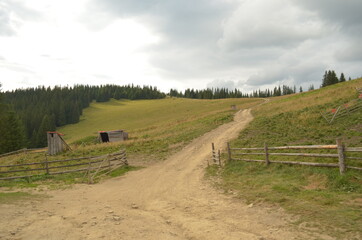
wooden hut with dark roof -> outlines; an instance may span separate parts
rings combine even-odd
[[[111,142],[124,141],[128,139],[128,133],[123,130],[114,130],[112,131],[99,131],[99,138],[100,142]]]

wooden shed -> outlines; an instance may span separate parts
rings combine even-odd
[[[100,142],[112,142],[123,141],[128,139],[128,133],[123,130],[114,130],[112,131],[99,131],[99,136]]]
[[[50,155],[54,155],[61,152],[68,150],[70,150],[70,148],[68,144],[62,139],[63,134],[56,132],[47,132],[48,151],[49,156]]]

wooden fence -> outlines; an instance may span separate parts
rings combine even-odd
[[[18,154],[33,153],[46,152],[47,150],[47,148],[35,148],[31,149],[23,148],[24,149],[17,150],[15,151],[2,154],[0,154],[0,158],[9,156]]]
[[[215,148],[214,143],[212,143],[212,164],[219,164],[217,165],[221,166],[221,157],[220,150],[216,151]],[[207,162],[209,166],[209,161],[207,161]]]
[[[339,168],[341,175],[348,169],[362,170],[362,167],[360,167],[349,165],[350,160],[357,161],[361,161],[362,157],[360,153],[362,153],[362,147],[345,147],[341,140],[337,139],[336,145],[320,145],[298,146],[292,146],[270,147],[266,144],[262,147],[256,148],[231,148],[228,142],[227,144],[228,158],[229,161],[238,160],[249,162],[263,162],[267,165],[274,163],[284,164],[301,165],[311,166],[326,167],[334,167]],[[289,161],[270,160],[271,155],[272,156],[304,157],[313,157],[317,159],[326,158],[334,158],[339,160],[335,163],[315,162]],[[301,153],[281,152],[279,151],[294,150],[329,150],[328,153]],[[264,156],[264,160],[241,158],[244,156]],[[347,153],[351,153],[360,154],[357,156],[348,156]],[[334,151],[331,154],[330,151]],[[358,164],[359,166],[362,164]],[[253,152],[258,151],[260,152]]]
[[[108,172],[112,171],[124,165],[128,165],[126,151],[122,149],[121,151],[111,154],[104,155],[100,156],[84,157],[68,159],[58,160],[49,160],[46,154],[44,161],[39,162],[25,163],[4,165],[0,165],[0,180],[8,180],[22,178],[28,178],[41,175],[53,175],[69,173],[80,172],[86,172],[90,177],[90,182],[92,182],[96,174],[97,174],[102,170],[108,170]],[[18,175],[18,173],[22,173],[25,172],[30,172],[33,174],[23,175]]]
[[[321,112],[321,114],[326,121],[331,124],[332,122],[336,120],[344,117],[352,113],[353,112],[362,110],[362,99],[360,98],[352,100],[348,103],[341,105],[337,108],[332,109],[325,112]]]

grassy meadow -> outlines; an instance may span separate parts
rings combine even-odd
[[[65,134],[65,140],[71,143],[78,140],[91,136],[97,136],[99,130],[109,130],[124,129],[130,133],[130,138],[133,139],[147,138],[146,134],[153,138],[160,133],[163,133],[171,127],[175,125],[191,122],[208,117],[215,117],[215,115],[232,113],[230,105],[236,105],[240,108],[246,108],[251,106],[259,101],[258,99],[231,99],[209,100],[202,100],[175,98],[165,98],[167,99],[149,100],[137,100],[133,101],[129,100],[113,100],[103,103],[92,103],[89,108],[85,109],[79,123],[63,127],[57,130]]]
[[[235,110],[231,110],[230,105],[236,105],[239,109],[252,107],[263,101],[259,99],[235,99],[203,100],[170,98],[157,100],[139,100],[135,101],[125,100],[118,101],[114,100],[106,103],[92,103],[90,107],[85,109],[80,122],[73,125],[68,125],[58,130],[65,135],[64,138],[67,142],[77,145],[86,144],[91,145],[90,150],[99,149],[100,152],[109,151],[109,148],[126,147],[129,154],[143,155],[148,158],[159,159],[163,159],[171,153],[180,149],[193,139],[205,133],[222,124],[232,120]],[[101,144],[93,144],[97,137],[98,131],[105,130],[115,130],[122,129],[129,133],[129,141],[119,143]]]
[[[221,170],[211,166],[208,170],[208,174],[221,177],[224,181],[219,185],[227,191],[237,192],[239,197],[250,203],[267,203],[283,207],[290,213],[300,216],[299,220],[295,223],[297,227],[308,226],[312,231],[333,233],[339,239],[360,239],[362,235],[362,171],[349,169],[342,177],[339,173],[338,168],[324,168],[275,164],[268,166],[264,164],[235,161],[226,164]],[[245,130],[241,132],[238,138],[230,143],[232,147],[263,147],[265,142],[270,146],[336,144],[336,138],[341,138],[347,147],[362,147],[362,111],[360,110],[330,124],[319,113],[335,108],[359,97],[355,87],[362,88],[362,79],[358,79],[307,92],[275,98],[271,98],[269,103],[257,106],[253,110],[254,119]],[[331,162],[336,163],[337,159],[322,159],[296,158],[280,156],[271,156],[271,160],[291,160],[325,162]],[[362,167],[362,160],[347,160],[347,165],[352,162],[354,166]],[[359,152],[355,157],[362,157]],[[257,159],[264,159],[260,155]],[[290,152],[297,152],[295,149]]]
[[[54,156],[47,156],[48,161],[88,156],[97,156],[118,151],[119,149],[126,148],[127,154],[131,164],[137,162],[147,165],[148,162],[159,161],[164,159],[171,154],[179,150],[193,139],[211,130],[224,123],[232,121],[235,110],[231,110],[230,105],[236,105],[239,109],[252,107],[264,101],[260,99],[236,99],[202,100],[169,98],[158,100],[139,100],[135,101],[125,100],[114,100],[104,103],[92,103],[90,107],[84,110],[80,123],[66,126],[57,130],[64,134],[64,139],[69,143],[73,150]],[[10,181],[0,181],[0,186],[10,186],[36,187],[40,184],[49,184],[59,188],[58,183],[68,185],[84,181],[84,173],[73,173],[51,176],[45,175],[42,170],[41,175],[27,179],[21,179]],[[110,143],[97,143],[98,131],[122,129],[128,132],[130,137],[129,141]],[[31,162],[45,162],[45,153],[19,154],[0,159],[1,164],[21,164]],[[110,175],[118,176],[128,171],[138,169],[133,167],[124,167],[118,171],[114,172]],[[23,172],[13,174],[25,175]],[[35,171],[28,174],[38,174]]]

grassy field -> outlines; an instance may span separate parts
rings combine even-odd
[[[225,169],[217,169],[213,167],[208,169],[208,174],[220,176],[223,180],[220,185],[226,192],[237,191],[240,198],[253,203],[264,202],[281,206],[291,213],[300,216],[299,221],[295,223],[299,227],[306,223],[310,227],[317,231],[332,232],[339,239],[360,239],[362,232],[362,171],[348,170],[346,174],[341,177],[338,168],[332,169],[302,166],[274,165],[266,166],[260,163],[234,162],[226,163]],[[346,145],[362,147],[362,111],[355,112],[330,124],[325,121],[319,113],[337,107],[359,97],[355,87],[362,87],[362,78],[351,81],[334,85],[321,89],[294,95],[272,98],[269,103],[258,106],[253,111],[255,119],[239,136],[235,141],[231,142],[231,147],[261,147],[266,143],[270,146],[328,144],[335,144],[337,138],[341,138]],[[355,160],[354,164],[362,168],[362,160]],[[279,160],[297,160],[286,157],[278,157]],[[334,159],[318,159],[318,161],[337,161]],[[304,158],[298,160],[309,161]]]
[[[164,134],[167,130],[175,125],[196,121],[208,117],[214,117],[219,114],[232,113],[229,105],[236,105],[242,108],[246,108],[261,100],[255,99],[231,99],[209,100],[179,99],[181,98],[168,98],[157,100],[139,100],[135,101],[125,100],[114,100],[104,103],[92,103],[90,107],[84,110],[84,112],[79,123],[60,128],[59,131],[65,134],[65,139],[71,143],[89,136],[97,136],[98,131],[105,130],[125,129],[130,135],[131,139],[135,139],[155,137],[160,133]]]
[[[80,123],[63,127],[59,131],[65,135],[65,140],[76,145],[92,143],[100,130],[110,130],[123,129],[129,133],[130,140],[122,143],[101,144],[93,145],[89,148],[84,148],[88,151],[108,152],[119,147],[127,147],[127,153],[146,156],[148,158],[159,159],[163,159],[171,153],[179,150],[193,139],[203,134],[224,123],[231,121],[235,111],[230,109],[230,105],[236,105],[239,109],[254,106],[263,101],[259,99],[232,99],[210,100],[200,100],[188,99],[168,98],[159,100],[147,100],[131,101],[127,100],[119,101],[113,100],[107,103],[94,103],[88,108],[84,112]]]
[[[115,152],[125,147],[131,163],[139,161],[145,163],[164,159],[171,154],[179,150],[193,139],[224,123],[231,121],[236,110],[231,110],[230,105],[236,105],[239,109],[253,107],[264,100],[258,99],[237,99],[203,100],[169,98],[160,100],[142,100],[134,101],[124,100],[118,101],[114,100],[104,103],[92,103],[90,107],[84,110],[81,121],[77,124],[65,126],[57,131],[65,134],[64,138],[71,146],[73,150],[56,156],[48,156],[47,160],[57,160],[88,156],[97,156]],[[10,186],[35,187],[41,184],[57,185],[62,183],[67,185],[84,181],[84,173],[74,173],[51,176],[44,175],[44,171],[40,171],[42,175],[28,179],[22,179],[11,181],[0,181],[0,186],[12,187]],[[123,129],[127,131],[130,137],[128,141],[112,143],[96,143],[98,131],[103,130],[114,130]],[[21,164],[31,162],[41,162],[45,161],[44,153],[32,153],[30,154],[21,154],[0,159],[1,164]],[[112,174],[121,174],[135,168],[125,167]],[[38,172],[27,172],[32,175]],[[21,171],[18,175],[25,175]]]

